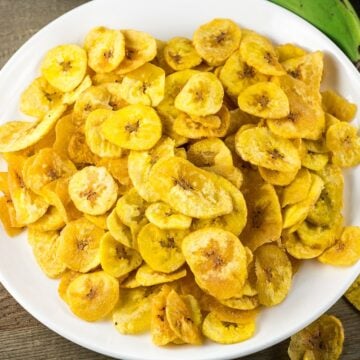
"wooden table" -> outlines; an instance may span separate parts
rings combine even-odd
[[[0,284],[0,360],[54,360],[58,359],[91,360],[110,359],[90,351],[68,341],[50,330],[36,320],[19,305]],[[0,0],[0,68],[23,43],[36,32],[52,20],[69,10],[85,2],[84,0]],[[342,298],[328,313],[336,315],[343,321],[346,337],[342,360],[360,360],[360,313],[356,311]],[[280,344],[254,355],[246,357],[247,360],[278,360],[287,359],[287,352],[288,340]]]

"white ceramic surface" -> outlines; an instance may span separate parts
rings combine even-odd
[[[241,26],[253,29],[268,36],[277,43],[294,42],[310,50],[324,50],[326,64],[324,87],[331,86],[339,91],[350,100],[360,105],[360,76],[347,58],[332,42],[313,27],[298,17],[279,7],[263,0],[208,0],[204,1],[188,0],[175,1],[169,0],[94,0],[64,15],[48,25],[22,46],[0,72],[0,123],[25,117],[18,112],[18,101],[21,91],[37,74],[42,55],[53,46],[63,43],[81,43],[87,31],[98,24],[116,28],[133,28],[146,31],[163,40],[176,35],[191,36],[197,26],[216,17],[230,17]],[[226,359],[248,355],[270,346],[286,338],[302,328],[326,311],[342,294],[360,272],[360,264],[347,268],[335,268],[308,261],[295,276],[292,289],[286,300],[280,305],[262,312],[258,320],[256,333],[253,338],[240,344],[221,346],[210,342],[200,347],[184,346],[160,348],[153,346],[149,336],[120,336],[110,322],[87,323],[74,317],[57,295],[57,282],[46,278],[36,264],[24,235],[10,240],[1,228],[0,233],[0,281],[23,307],[45,325],[70,340],[95,351],[123,359],[181,360],[186,359]],[[348,172],[346,180],[346,220],[348,224],[360,225],[360,213],[356,208],[360,200],[360,168]]]

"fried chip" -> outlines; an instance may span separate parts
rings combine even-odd
[[[322,359],[335,360],[339,359],[342,352],[344,339],[344,332],[342,324],[340,320],[334,316],[330,315],[324,315],[304,329],[292,336],[288,349],[288,353],[291,360],[314,359]]]

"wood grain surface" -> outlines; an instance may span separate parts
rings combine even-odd
[[[40,323],[24,310],[9,294],[0,283],[0,360],[55,360],[59,359],[90,360],[111,359],[105,356],[97,354],[72,343],[53,332]],[[14,52],[30,37],[41,28],[51,21],[74,7],[86,2],[82,0],[0,0],[0,69]],[[346,338],[342,360],[360,360],[360,313],[342,298],[328,313],[338,316],[344,324]],[[287,354],[288,339],[280,344],[266,350],[245,358],[249,360],[282,360],[288,359]]]

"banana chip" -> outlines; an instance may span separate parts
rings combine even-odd
[[[58,230],[62,229],[65,225],[65,223],[60,211],[54,206],[50,206],[45,214],[35,222],[30,225],[29,226],[29,230],[30,229],[41,232],[49,232]]]
[[[298,172],[295,178],[288,186],[284,187],[281,198],[281,206],[283,207],[297,203],[306,199],[307,195],[309,192],[312,180],[310,172],[307,169],[301,168]]]
[[[115,112],[108,118],[104,122],[102,126],[102,132],[106,139],[112,143],[123,148],[133,150],[147,150],[153,147],[160,138],[161,137],[162,129],[161,121],[156,112],[153,108],[140,104],[135,105],[129,105]]]
[[[318,258],[320,262],[327,264],[338,266],[350,266],[356,263],[360,258],[360,228],[355,226],[348,226],[350,227],[345,227],[339,239],[335,243],[334,245],[330,247]]]
[[[73,175],[76,171],[75,165],[69,160],[60,156],[52,148],[43,148],[35,155],[27,159],[24,164],[23,170],[22,170],[26,187],[38,194],[42,188],[42,187],[61,178],[65,178]]]
[[[272,185],[283,186],[285,186],[291,183],[295,178],[299,170],[295,170],[290,172],[285,172],[267,169],[268,168],[258,167],[259,174],[260,174],[264,181]]]
[[[181,37],[175,37],[168,41],[164,48],[164,58],[167,64],[173,69],[177,71],[193,68],[201,63],[202,59],[193,46],[192,42],[189,39]]]
[[[136,248],[136,243],[133,238],[131,232],[130,228],[123,224],[120,219],[117,213],[116,209],[113,209],[111,213],[108,216],[106,222],[107,227],[111,235],[115,240],[128,247],[132,248]]]
[[[165,230],[172,230],[170,229],[179,230],[184,230],[190,228],[192,220],[192,218],[188,216],[173,211],[170,206],[165,203],[161,202],[156,202],[149,205],[145,212],[145,215],[148,220],[159,228]]]
[[[304,55],[306,55],[306,51],[303,49],[295,45],[290,43],[285,43],[287,44],[282,44],[276,47],[276,51],[278,55],[279,61],[281,63],[287,60],[294,58],[300,57]]]
[[[272,132],[279,136],[292,139],[301,138],[316,140],[320,138],[325,126],[325,120],[324,113],[321,107],[319,96],[314,95],[311,87],[307,86],[299,80],[294,79],[290,76],[282,76],[278,81],[281,88],[286,95],[289,103],[289,112],[283,116],[279,116],[281,119],[268,119],[267,124]]]
[[[62,231],[60,237],[59,241],[58,254],[59,258],[69,269],[80,272],[85,273],[92,269],[96,268],[100,263],[100,255],[99,251],[100,243],[100,239],[104,233],[104,230],[99,228],[84,218],[79,219],[68,223]]]
[[[174,104],[177,109],[185,112],[190,115],[197,116],[204,116],[217,113],[221,109],[224,93],[224,91],[221,83],[214,74],[205,72],[192,75],[176,97]]]
[[[169,285],[163,285],[159,293],[154,296],[151,303],[151,330],[152,340],[154,344],[159,345],[165,345],[175,340],[177,336],[170,326],[169,322],[167,318],[166,313],[167,298],[172,289]]]
[[[233,206],[230,194],[217,183],[211,179],[208,172],[197,168],[188,161],[181,158],[175,157],[157,163],[153,168],[150,175],[150,182],[162,201],[168,204],[175,210],[187,216],[199,218],[211,218],[217,216],[226,214],[232,212]]]
[[[42,120],[32,123],[21,121],[12,121],[0,126],[0,153],[12,152],[24,149],[36,143],[47,135],[52,129],[58,119],[59,119],[66,109],[66,105],[58,105],[46,113]]]
[[[180,296],[176,291],[172,290],[167,296],[166,301],[166,307],[165,309],[166,317],[170,327],[179,339],[180,339],[186,343],[197,345],[202,344],[201,334],[199,324],[196,324],[196,314],[194,314],[192,307],[190,307],[185,299],[180,297]],[[196,304],[196,300],[190,295],[187,296],[189,300]],[[198,308],[198,313],[200,316],[200,321],[201,323],[201,314]],[[198,304],[193,307],[198,307]]]
[[[172,273],[165,273],[156,271],[152,269],[148,265],[144,264],[137,270],[135,279],[140,286],[151,286],[174,281],[186,276],[186,269],[180,269]]]
[[[360,162],[360,138],[357,134],[357,129],[349,124],[343,122],[339,122],[329,127],[326,133],[326,146],[331,150],[332,154],[332,161],[333,163],[342,167],[350,167],[358,165]]]
[[[346,292],[345,295],[345,296],[351,303],[356,309],[360,311],[360,277],[358,277]]]
[[[141,265],[142,261],[141,257],[138,252],[132,249],[125,246],[121,243],[113,238],[110,233],[105,233],[101,239],[100,244],[100,261],[102,269],[109,274],[117,278],[121,277],[129,273],[133,270],[137,268]]]
[[[58,254],[59,244],[59,233],[56,231],[49,231],[45,232],[32,229],[28,233],[29,242],[31,245],[35,259],[42,270],[48,277],[53,278],[59,278],[66,269],[66,265],[60,258]]]
[[[76,101],[74,105],[74,109],[72,117],[72,121],[75,126],[81,128],[85,126],[86,120],[89,114],[97,109],[106,109],[111,110],[110,101],[111,95],[105,86],[92,86],[83,92],[82,92]]]
[[[256,283],[256,287],[258,294],[259,302],[264,305],[269,306],[273,306],[282,302],[287,295],[291,287],[292,273],[292,265],[286,254],[278,247],[276,245],[266,244],[257,249],[255,253],[255,270],[257,279]]]
[[[72,281],[77,277],[81,275],[81,273],[74,271],[70,270],[66,270],[61,276],[58,288],[58,293],[62,300],[66,302],[67,304],[67,290]]]
[[[43,118],[48,111],[58,102],[60,102],[62,96],[61,92],[53,87],[42,77],[38,77],[25,89],[21,96],[20,101],[20,109],[24,114],[38,118]]]
[[[292,336],[290,342],[288,350],[288,354],[291,360],[314,359],[320,359],[335,360],[339,359],[342,352],[344,339],[344,330],[341,321],[333,315],[324,315],[304,329]]]
[[[246,257],[245,249],[234,234],[218,228],[205,228],[191,233],[183,239],[182,246],[182,251],[187,262],[195,276],[196,281],[199,285],[213,296],[226,299],[231,297],[240,291],[244,284],[247,276]]]
[[[181,251],[181,244],[183,239],[189,232],[182,230],[163,230],[152,224],[146,224],[141,230],[138,235],[137,240],[139,251],[145,262],[153,269],[159,272],[170,273],[180,268],[185,263],[185,259]]]
[[[151,150],[139,151],[131,151],[128,160],[128,169],[130,178],[139,195],[147,201],[151,202],[159,200],[157,195],[149,180],[151,171],[155,164],[166,159],[168,159],[174,156],[174,140],[167,137],[162,137]]]
[[[177,135],[188,138],[193,139],[198,139],[206,137],[221,137],[225,136],[230,125],[230,117],[229,112],[226,106],[222,106],[219,112],[214,115],[209,115],[205,117],[200,117],[190,116],[185,113],[181,113],[175,120],[173,124],[173,129]]]
[[[71,310],[74,314],[82,319],[90,322],[102,319],[112,311],[119,299],[119,285],[117,280],[103,271],[98,271],[87,274],[83,274],[75,278],[70,284],[67,290],[66,295],[67,302]]]
[[[321,93],[322,99],[322,103],[324,110],[332,115],[338,119],[342,121],[349,121],[353,120],[357,112],[357,108],[356,104],[350,102],[334,91],[332,90],[328,90]]]
[[[1,209],[3,209],[4,210],[0,212],[0,220],[3,226],[6,233],[11,237],[13,237],[19,234],[23,231],[23,228],[14,222],[14,220],[16,221],[15,215],[15,211],[12,204],[12,200],[7,196],[1,196],[0,199],[0,203]]]
[[[301,167],[301,162],[299,153],[296,147],[289,140],[281,138],[272,134],[266,127],[260,127],[256,128],[252,128],[242,131],[238,131],[235,138],[235,144],[237,153],[241,156],[241,158],[254,164],[268,169],[286,172],[291,172],[297,170]]]
[[[241,38],[241,30],[232,20],[218,18],[200,26],[195,32],[193,36],[193,44],[198,54],[211,66],[218,66],[223,64],[226,60],[239,46]]]
[[[262,36],[253,32],[247,32],[240,44],[240,53],[242,58],[248,65],[253,67],[262,74],[274,76],[280,76],[286,74],[283,68],[279,62],[275,49],[269,40]]]
[[[218,343],[223,344],[232,344],[241,342],[246,340],[253,336],[255,332],[255,321],[250,321],[245,324],[236,322],[235,320],[229,321],[220,320],[216,313],[210,312],[205,318],[202,327],[203,334],[211,340]]]
[[[311,88],[314,93],[319,91],[323,73],[323,54],[320,50],[303,56],[290,59],[282,63],[283,67],[290,76],[303,82]]]
[[[241,92],[250,86],[258,82],[263,82],[268,80],[267,76],[257,71],[254,67],[249,65],[241,58],[240,51],[236,51],[236,52],[232,54],[221,69],[220,71],[219,78],[223,85],[227,94],[233,97],[237,98]]]
[[[86,35],[84,47],[88,55],[88,64],[92,69],[98,73],[108,73],[116,69],[125,57],[125,41],[124,36],[119,30],[115,30],[100,26],[93,29]]]
[[[107,170],[103,167],[88,166],[79,171],[72,176],[69,182],[69,194],[76,207],[83,212],[92,215],[99,215],[103,214],[111,208],[115,202],[117,197],[117,186],[114,180]]]
[[[268,82],[258,82],[248,87],[239,94],[238,103],[240,109],[245,112],[255,116],[272,119],[275,118],[280,118],[288,116],[290,112],[289,105],[289,101],[287,96],[283,90],[279,86],[274,83]]]
[[[82,81],[87,71],[87,55],[84,49],[76,45],[70,44],[65,45],[60,45],[49,50],[42,61],[41,70],[43,77],[55,88],[63,92],[67,92],[75,89]]]
[[[165,73],[163,69],[150,63],[147,63],[142,66],[126,74],[123,79],[119,87],[119,95],[130,104],[141,104],[155,107],[161,102],[164,97],[165,83]]]
[[[282,229],[282,219],[279,201],[273,186],[269,184],[260,184],[254,183],[249,189],[244,190],[244,194],[248,211],[247,222],[243,231],[240,235],[240,238],[243,243],[253,251],[260,246],[266,243],[275,241],[280,238]]]
[[[151,318],[151,306],[152,298],[156,295],[155,289],[149,288],[138,288],[136,289],[127,289],[121,291],[119,304],[115,308],[112,315],[112,321],[118,331],[122,334],[138,334],[150,330]]]
[[[93,153],[101,157],[114,158],[119,158],[122,154],[122,150],[120,146],[115,145],[107,140],[103,135],[101,130],[102,128],[102,124],[112,115],[112,111],[104,109],[97,109],[89,114],[86,120],[85,126],[85,130],[86,142]]]
[[[125,56],[123,60],[116,69],[115,72],[120,75],[125,74],[131,71],[136,69],[155,58],[157,50],[157,46],[156,41],[152,36],[144,32],[133,30],[121,30],[122,33],[125,39]]]

